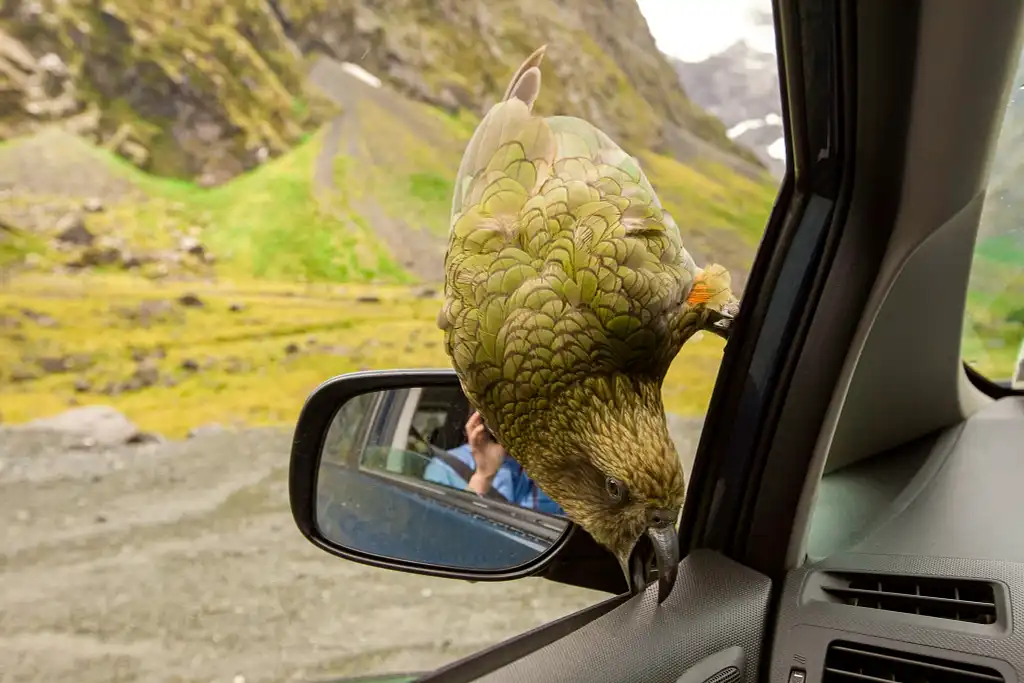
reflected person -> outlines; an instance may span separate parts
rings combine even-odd
[[[474,411],[465,425],[467,442],[446,452],[447,457],[435,456],[428,465],[424,474],[424,479],[458,489],[474,491],[479,495],[514,503],[521,507],[535,510],[549,514],[564,515],[564,511],[538,487],[522,468],[489,433],[479,413]]]

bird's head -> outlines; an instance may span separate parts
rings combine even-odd
[[[582,483],[572,516],[596,541],[610,550],[618,561],[633,592],[644,590],[653,574],[659,580],[659,603],[666,597],[673,587],[680,558],[677,524],[682,507],[685,488],[678,457],[670,443],[650,443],[645,445],[637,444],[626,449],[627,453],[605,452],[605,466],[592,472]],[[645,450],[649,455],[640,455]]]
[[[699,327],[725,338],[729,336],[733,322],[739,310],[739,301],[731,289],[731,277],[727,269],[718,264],[713,264],[696,272],[687,300],[689,306],[698,310],[702,313]]]
[[[532,461],[531,475],[545,492],[560,504],[570,518],[616,557],[633,592],[643,590],[654,575],[659,580],[659,602],[667,596],[675,582],[679,556],[677,524],[685,493],[684,475],[680,459],[669,435],[660,396],[660,383],[653,382],[637,387],[635,382],[612,382],[614,399],[608,401],[590,400],[577,403],[569,418],[543,442],[545,455]]]

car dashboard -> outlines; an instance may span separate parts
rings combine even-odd
[[[809,564],[789,574],[783,588],[771,661],[771,681],[794,683],[869,683],[877,682],[1016,683],[1024,660],[1024,397],[1007,397],[992,404],[957,426],[823,477],[808,543]]]

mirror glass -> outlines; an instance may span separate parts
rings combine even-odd
[[[317,524],[324,539],[344,548],[396,560],[466,570],[503,571],[528,563],[547,551],[570,526],[558,504],[547,497],[492,437],[457,385],[391,389],[354,396],[339,408],[324,440],[317,480]]]

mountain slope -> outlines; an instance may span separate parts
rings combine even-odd
[[[535,46],[548,43],[539,113],[577,114],[601,126],[643,162],[699,261],[715,258],[734,271],[740,288],[774,194],[773,183],[751,153],[728,140],[722,124],[689,101],[634,3],[590,3],[579,0],[460,1],[448,0],[159,0],[145,9],[126,0],[7,0],[0,8],[0,96],[17,105],[0,115],[0,135],[33,135],[0,150],[0,189],[15,197],[0,208],[0,221],[20,229],[18,239],[0,236],[3,260],[38,269],[124,269],[154,277],[214,277],[219,274],[320,281],[440,280],[453,181],[463,149],[482,113],[500,96],[511,73]],[[148,172],[131,173],[108,154],[91,154],[87,145],[66,143],[51,127],[67,129]],[[71,244],[62,234],[77,225],[96,235]],[[92,199],[107,205],[101,212],[85,209]]]
[[[19,245],[21,262],[0,292],[0,390],[4,420],[18,422],[58,412],[69,404],[100,402],[118,407],[146,429],[177,437],[201,423],[293,424],[298,406],[323,377],[367,368],[434,367],[447,363],[437,337],[438,287],[386,287],[410,281],[406,268],[426,281],[438,279],[454,168],[473,125],[383,87],[369,95],[338,64],[320,63],[312,74],[348,96],[346,112],[290,151],[216,188],[147,175],[106,151],[56,129],[0,145],[0,188],[17,183],[18,193],[1,195],[0,220],[33,226],[17,233],[42,239]],[[662,200],[680,224],[686,246],[703,262],[710,255],[732,268],[741,287],[774,195],[773,185],[750,180],[714,162],[686,163],[645,150],[640,159]],[[663,389],[666,410],[698,416],[706,409],[721,357],[722,341],[711,335],[688,344],[673,363]],[[65,242],[58,238],[70,215],[92,236],[87,243]],[[0,230],[0,266],[4,266],[4,245],[11,246]],[[91,269],[70,266],[100,256]],[[404,254],[414,256],[413,268],[401,261]]]
[[[304,84],[307,56],[323,53],[361,66],[412,98],[446,109],[481,115],[500,95],[506,80],[524,56],[543,43],[549,43],[548,90],[559,95],[542,106],[541,113],[559,112],[587,118],[632,148],[652,149],[687,160],[706,146],[705,154],[755,177],[762,169],[753,154],[727,139],[722,124],[688,100],[669,65],[657,49],[635,2],[591,3],[580,0],[241,0],[157,0],[143,4],[127,0],[8,0],[0,6],[0,101],[9,104],[0,116],[0,140],[36,130],[41,123],[58,120],[157,174],[201,179],[215,185],[288,149],[325,118]]]
[[[549,45],[544,87],[558,98],[548,98],[537,110],[544,115],[556,112],[584,117],[623,143],[636,148],[648,148],[686,158],[690,149],[672,143],[678,131],[686,131],[737,159],[758,165],[751,152],[729,141],[720,122],[694,105],[685,95],[666,59],[661,55],[635,2],[590,2],[576,0],[274,0],[289,32],[304,51],[324,51],[337,59],[358,64],[407,95],[451,111],[466,109],[480,117],[502,93],[509,77],[524,57],[542,44]]]
[[[700,62],[686,62],[672,58],[672,63],[687,93],[694,102],[716,116],[728,127],[727,134],[733,141],[749,147],[777,178],[784,174],[784,135],[776,55],[759,51],[744,41],[738,41],[725,50]]]
[[[440,279],[447,236],[452,185],[465,146],[474,129],[475,121],[456,118],[384,87],[374,88],[353,76],[331,59],[317,61],[310,78],[346,111],[332,126],[338,127],[337,148],[340,154],[335,169],[336,187],[346,188],[347,201],[382,240],[402,265],[424,279]],[[697,160],[688,165],[666,155],[645,149],[639,153],[646,173],[682,229],[686,246],[701,263],[713,257],[736,272],[737,284],[741,289],[776,189],[772,183],[750,179],[713,160]],[[543,92],[538,104],[547,103],[547,94]]]

